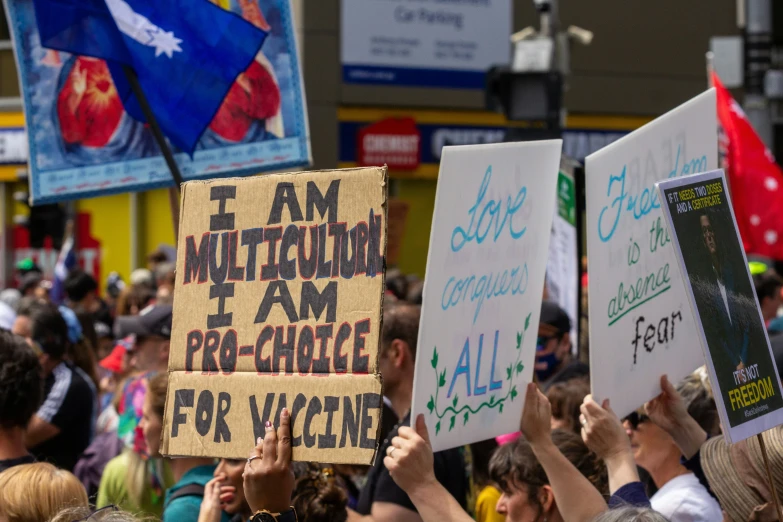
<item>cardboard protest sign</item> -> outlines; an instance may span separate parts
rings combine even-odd
[[[550,231],[553,217],[561,147],[561,140],[452,147],[444,147],[440,168],[424,290],[424,297],[418,342],[411,418],[424,413],[434,452],[518,430],[526,385],[532,378]]]
[[[683,286],[687,293],[710,374],[714,395],[723,426],[723,432],[729,443],[735,443],[783,423],[783,402],[778,371],[775,364],[734,215],[725,177],[722,170],[657,183],[667,224],[671,233],[679,267],[684,275]]]
[[[293,457],[297,460],[340,463],[372,464],[375,454],[382,407],[381,382],[377,362],[384,277],[387,173],[385,168],[363,168],[187,183],[183,186],[172,338],[169,365],[170,377],[164,421],[163,455],[247,458],[268,419],[277,424],[283,406],[291,412]]]
[[[597,400],[611,399],[614,411],[621,416],[628,414],[660,393],[660,375],[666,374],[676,383],[703,363],[698,347],[698,339],[674,255],[668,244],[671,240],[660,211],[661,204],[654,186],[655,182],[717,168],[717,128],[715,91],[709,90],[657,119],[586,158],[586,188],[590,326],[590,360],[592,393]]]

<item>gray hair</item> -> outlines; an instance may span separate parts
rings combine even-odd
[[[133,514],[124,511],[108,509],[93,511],[86,507],[65,508],[48,521],[51,522],[72,522],[86,519],[90,522],[151,522],[157,519],[147,517],[141,518]]]
[[[605,511],[594,518],[592,522],[670,522],[663,515],[649,508],[629,506],[623,506]]]

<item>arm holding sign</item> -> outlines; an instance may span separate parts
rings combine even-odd
[[[651,420],[672,437],[686,459],[689,460],[697,454],[702,444],[707,440],[708,436],[706,432],[688,412],[687,408],[682,398],[675,388],[668,380],[665,374],[661,379],[661,394],[646,404],[645,409]]]
[[[433,455],[423,414],[419,414],[416,420],[416,429],[404,426],[400,427],[398,436],[394,437],[384,459],[384,463],[397,485],[407,493],[414,504],[424,522],[447,520],[454,522],[469,522],[473,519],[465,512],[456,500],[436,479],[434,471]]]
[[[604,401],[603,406],[598,405],[592,397],[588,394],[580,408],[581,412],[580,421],[582,425],[582,437],[588,447],[604,460],[607,467],[610,492],[614,498],[610,500],[610,505],[614,504],[613,500],[617,497],[629,504],[649,506],[649,500],[640,481],[634,457],[631,448],[630,441],[619,419],[610,407],[608,399]],[[642,495],[637,495],[638,491],[642,491]]]
[[[560,451],[551,440],[551,404],[535,383],[529,383],[527,389],[521,423],[521,430],[530,444],[534,454],[548,477],[558,509],[564,520],[575,522],[589,522],[608,508],[601,494],[591,483]]]

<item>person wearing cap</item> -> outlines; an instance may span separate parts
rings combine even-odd
[[[59,310],[51,305],[43,305],[31,314],[31,336],[27,339],[38,355],[43,372],[45,387],[45,400],[32,419],[27,430],[26,443],[31,452],[38,460],[47,461],[69,471],[73,470],[79,456],[88,446],[94,433],[95,418],[97,414],[97,393],[90,377],[77,366],[65,360],[70,343],[74,342],[74,334]]]
[[[549,386],[557,382],[564,382],[572,379],[589,375],[589,367],[585,364],[572,358],[570,333],[571,327],[571,321],[566,312],[554,301],[546,300],[542,302],[535,359],[535,375],[542,388],[546,390]]]
[[[115,322],[115,337],[124,338],[131,335],[135,336],[135,342],[132,350],[131,363],[134,369],[142,373],[167,371],[172,322],[172,305],[151,305],[142,310],[139,315],[118,317]]]
[[[169,465],[165,462],[151,460],[140,426],[145,398],[150,380],[155,374],[167,371],[172,322],[172,306],[150,305],[142,310],[139,315],[117,317],[114,326],[115,336],[119,338],[131,337],[133,341],[129,354],[128,366],[139,374],[125,381],[118,404],[117,412],[119,416],[117,435],[124,443],[127,450],[107,463],[99,488],[96,506],[101,507],[114,504],[126,510],[147,513],[161,518],[163,511],[163,493],[175,483]]]
[[[43,280],[41,273],[37,272],[29,272],[21,277],[19,289],[23,297],[41,297],[41,287]]]
[[[97,341],[95,349],[97,358],[100,360],[108,356],[112,351],[115,344],[112,329],[106,323],[99,321],[94,322],[95,337]]]

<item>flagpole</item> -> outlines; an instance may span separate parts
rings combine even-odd
[[[165,140],[161,130],[143,91],[137,77],[135,72],[131,67],[124,65],[123,70],[129,82],[131,89],[136,97],[147,122],[149,125],[154,137],[160,148],[169,169],[175,182],[177,192],[180,192],[180,185],[184,182],[181,174],[172,154],[171,150]]]
[[[178,242],[179,222],[179,198],[180,190],[183,180],[170,148],[164,138],[157,121],[139,82],[135,72],[130,66],[123,66],[124,72],[129,82],[131,89],[136,97],[153,134],[155,140],[160,148],[169,169],[175,182],[175,187],[168,188],[169,196],[169,200],[172,217],[175,241]]]

